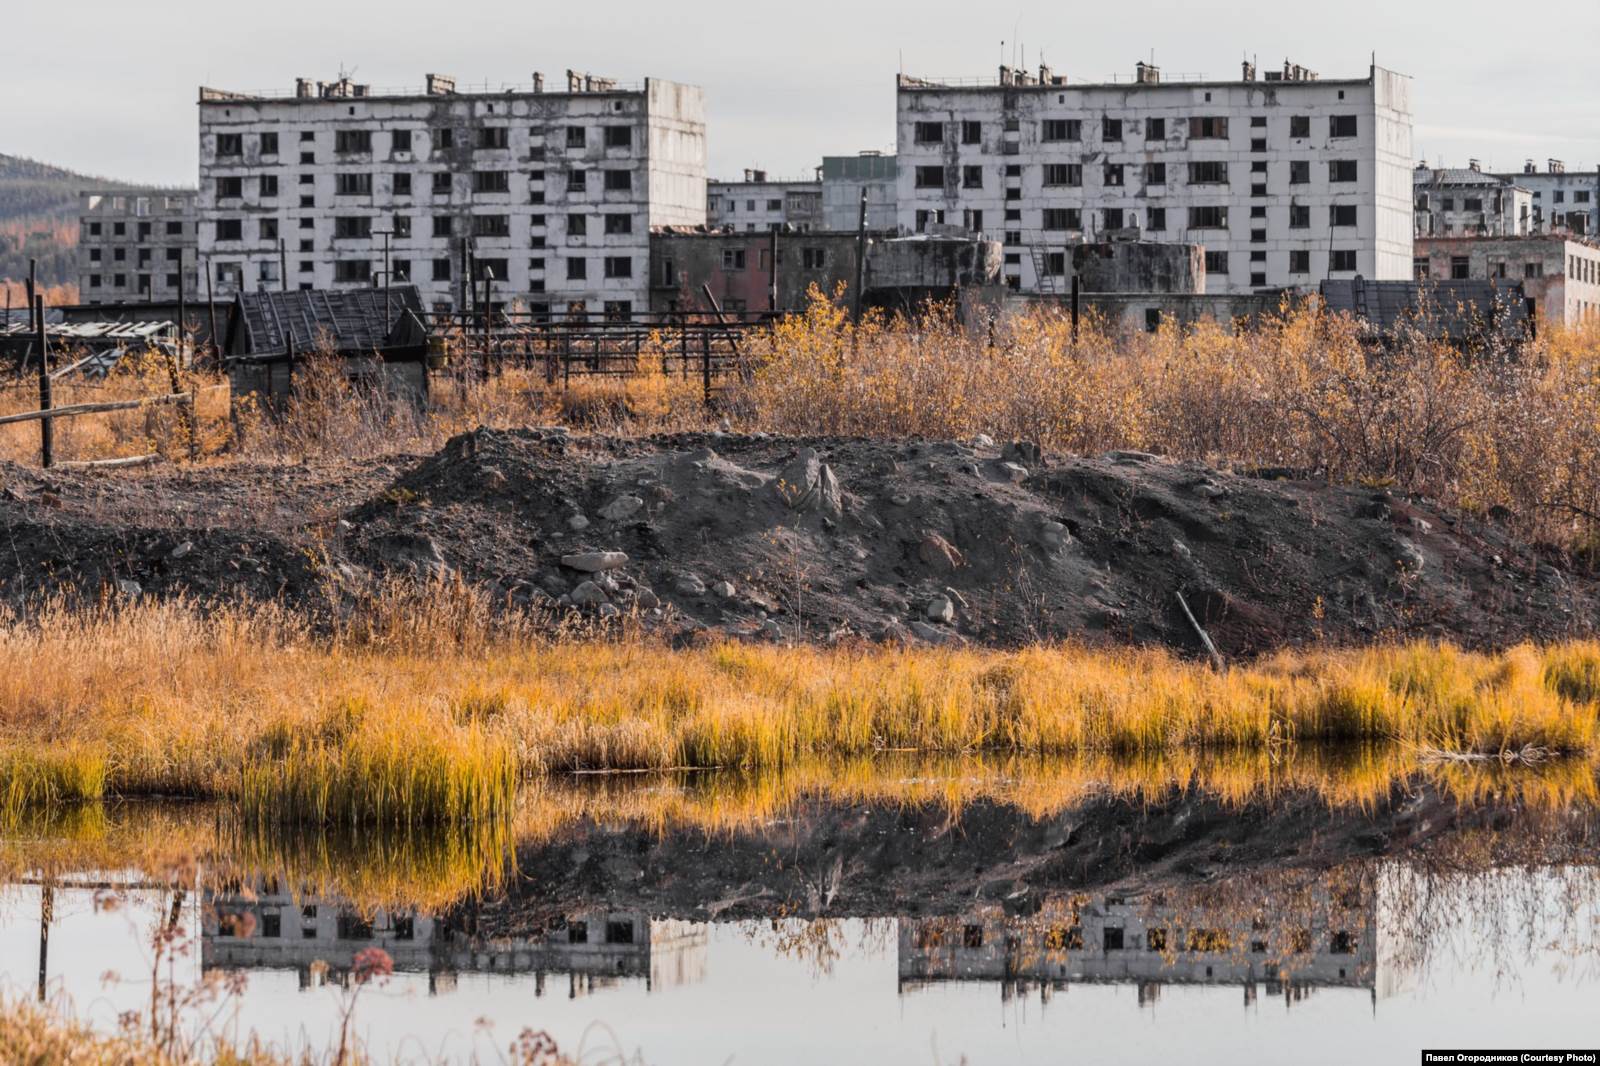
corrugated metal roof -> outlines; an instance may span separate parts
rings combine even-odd
[[[1376,281],[1358,277],[1354,279],[1327,279],[1321,285],[1321,296],[1328,311],[1350,313],[1386,333],[1405,323],[1433,336],[1461,339],[1490,327],[1504,330],[1521,327],[1528,318],[1521,285],[1500,285],[1488,280]]]
[[[230,354],[239,355],[285,352],[290,341],[297,352],[310,352],[326,342],[341,353],[368,352],[384,348],[416,346],[425,342],[427,336],[419,321],[423,306],[415,286],[404,285],[381,289],[265,291],[239,294],[229,312],[227,347]]]
[[[1479,186],[1500,188],[1514,184],[1508,180],[1467,168],[1444,168],[1446,169],[1420,170],[1414,171],[1414,186]]]

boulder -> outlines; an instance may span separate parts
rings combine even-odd
[[[698,575],[691,573],[685,573],[678,576],[673,586],[676,593],[683,596],[703,596],[707,590],[704,582]]]
[[[631,517],[643,508],[644,502],[641,497],[630,495],[619,495],[599,510],[600,516],[608,521],[616,522],[625,520]]]
[[[939,573],[949,573],[965,565],[965,559],[962,553],[939,533],[925,529],[918,546],[918,556],[925,565]]]
[[[821,461],[814,449],[807,447],[800,449],[771,484],[772,490],[789,509],[801,513],[818,513],[836,518],[842,514],[842,495],[839,483],[831,467]]]
[[[571,516],[567,519],[566,523],[569,529],[575,532],[581,531],[589,527],[591,523],[587,517],[580,513]]]
[[[565,567],[582,572],[593,573],[623,568],[629,561],[627,554],[620,551],[594,551],[568,554],[561,557],[561,564]]]
[[[736,594],[736,588],[731,582],[724,580],[715,583],[711,588],[712,593],[722,599],[732,599]]]
[[[597,606],[609,603],[606,593],[598,584],[592,581],[583,581],[570,594],[572,603],[578,606]]]
[[[925,611],[927,618],[931,621],[949,624],[955,619],[955,607],[950,597],[943,595],[937,595],[930,600]]]

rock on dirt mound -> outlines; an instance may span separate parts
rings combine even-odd
[[[1003,445],[701,434],[622,439],[531,429],[465,433],[428,458],[281,472],[230,467],[125,478],[6,470],[0,515],[17,562],[4,590],[15,599],[50,585],[96,589],[120,578],[139,582],[142,594],[241,592],[309,603],[329,595],[329,575],[347,587],[385,575],[464,581],[490,589],[498,602],[613,617],[627,611],[682,634],[711,630],[752,639],[827,640],[854,634],[874,639],[1001,644],[1057,638],[1202,648],[1178,595],[1227,656],[1249,655],[1288,644],[1429,635],[1480,645],[1593,630],[1597,585],[1510,540],[1499,528],[1386,492],[1238,475],[1129,451],[1091,458],[1049,456],[1025,441]],[[244,478],[267,478],[281,490],[273,508],[221,506]]]

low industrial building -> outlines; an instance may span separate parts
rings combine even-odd
[[[1389,343],[1411,333],[1466,348],[1492,341],[1514,344],[1526,338],[1534,319],[1520,283],[1473,280],[1377,281],[1360,278],[1325,280],[1319,294],[1327,312],[1350,315],[1365,324],[1374,342]]]
[[[751,232],[761,232],[784,227],[797,231],[824,229],[821,178],[801,179],[773,179],[762,169],[745,169],[742,181],[709,181],[707,187],[706,219],[709,226]]]
[[[177,301],[181,285],[191,299],[204,294],[197,265],[196,194],[193,190],[129,187],[114,187],[80,191],[80,232],[77,254],[80,298],[86,305],[135,301]]]
[[[1414,244],[1414,269],[1418,280],[1475,281],[1521,285],[1525,299],[1545,323],[1575,325],[1600,318],[1600,246],[1595,241],[1559,235],[1508,237],[1447,237],[1419,238]]]
[[[651,235],[652,309],[659,312],[709,309],[703,295],[707,287],[724,312],[803,310],[813,287],[826,295],[851,292],[857,281],[857,259],[862,237],[856,232],[763,233],[667,230]],[[1000,246],[965,235],[901,237],[891,232],[869,234],[863,278],[863,304],[911,312],[929,300],[944,300],[963,291],[989,289],[999,283]],[[776,262],[776,301],[772,297]]]

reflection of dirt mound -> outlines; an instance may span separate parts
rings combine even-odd
[[[655,915],[695,918],[801,915],[908,916],[959,913],[979,903],[996,903],[1015,913],[1030,913],[1049,895],[1108,890],[1136,893],[1225,883],[1243,878],[1317,873],[1343,863],[1392,856],[1459,871],[1502,865],[1592,864],[1600,811],[1577,810],[1543,814],[1514,806],[1466,808],[1420,785],[1401,789],[1372,811],[1336,810],[1310,795],[1241,808],[1190,793],[1149,801],[1102,800],[1041,820],[985,800],[954,814],[939,806],[837,806],[816,800],[763,827],[711,834],[697,829],[587,825],[570,827],[550,841],[520,846],[510,894],[477,904],[486,928],[506,932],[577,904],[639,909]]]
[[[768,637],[821,639],[846,632],[920,640],[1010,643],[1038,636],[1160,643],[1198,651],[1198,640],[1177,601],[1180,592],[1227,655],[1320,639],[1354,642],[1385,634],[1452,636],[1473,646],[1590,631],[1597,615],[1594,581],[1564,574],[1487,525],[1379,491],[1237,476],[1127,452],[1094,459],[1040,457],[1032,447],[695,435],[626,440],[535,430],[465,434],[416,465],[377,463],[271,468],[238,466],[115,477],[1,469],[0,526],[6,531],[6,589],[13,595],[62,583],[95,589],[121,578],[147,593],[239,591],[314,603],[330,578],[357,585],[378,574],[458,575],[508,601],[605,613],[636,608],[664,622]],[[596,552],[626,553],[620,569]]]

